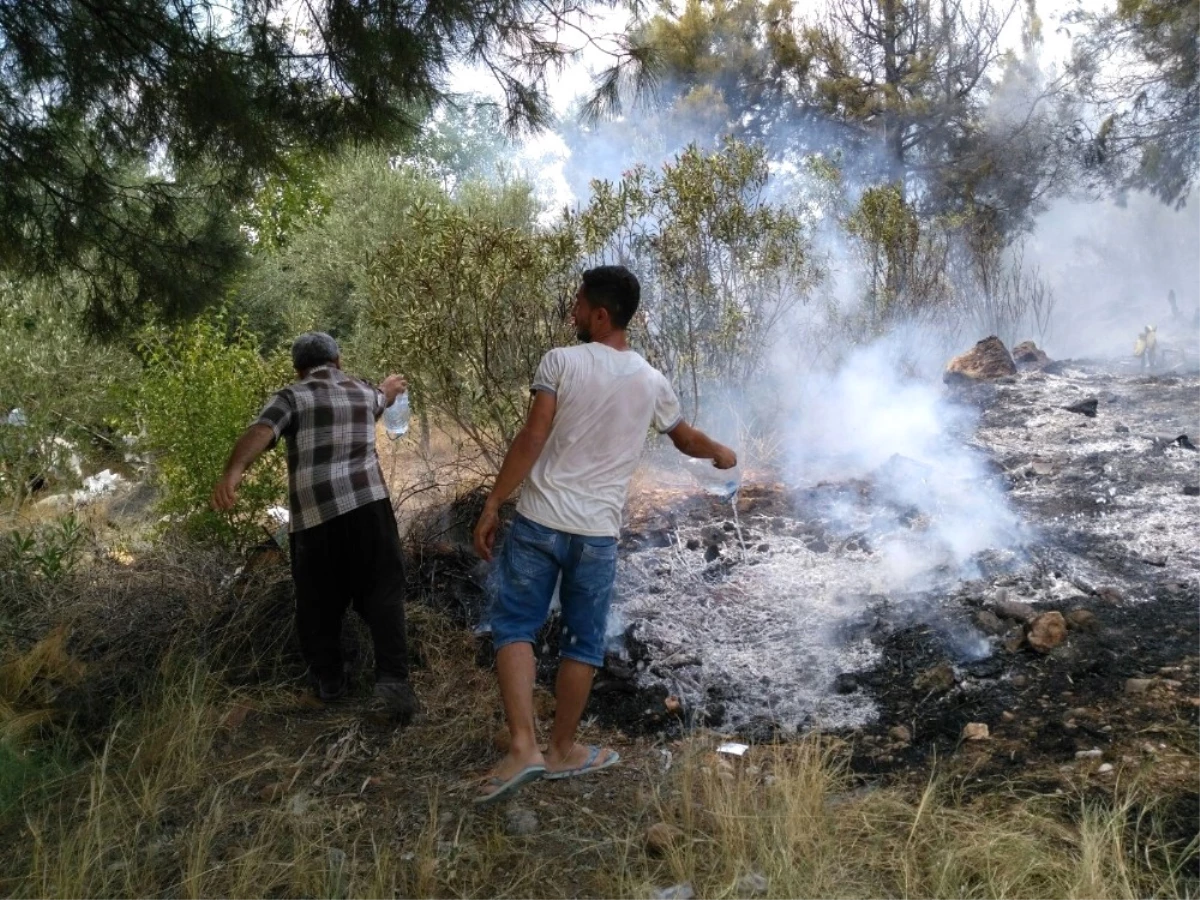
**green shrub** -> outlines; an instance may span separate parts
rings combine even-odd
[[[641,304],[631,332],[631,342],[673,381],[689,419],[695,420],[703,407],[714,405],[722,389],[749,384],[764,371],[775,331],[787,322],[790,312],[809,295],[823,273],[814,256],[811,227],[802,209],[768,197],[769,164],[764,148],[730,139],[712,151],[691,145],[657,171],[639,164],[623,174],[618,182],[594,181],[589,203],[577,213],[567,213],[560,226],[585,266],[618,261],[630,266],[641,282]]]
[[[0,540],[0,557],[8,574],[22,572],[53,582],[59,581],[72,570],[78,558],[79,549],[85,535],[78,517],[73,513],[62,518],[27,530],[13,529]]]
[[[442,202],[445,198],[439,186],[428,176],[410,167],[391,165],[391,153],[375,148],[354,148],[334,157],[324,171],[309,171],[302,180],[272,202],[263,197],[261,216],[248,224],[257,232],[263,228],[269,235],[233,293],[231,301],[267,346],[283,345],[300,332],[313,329],[329,332],[345,346],[358,325],[358,306],[367,289],[369,272],[375,258],[393,243],[410,238],[410,212],[413,204]],[[287,230],[273,238],[269,234],[277,219],[286,220]],[[297,215],[297,204],[310,211]]]
[[[414,203],[406,217],[408,236],[395,242],[377,257],[359,316],[361,326],[355,338],[356,357],[366,360],[378,371],[401,371],[408,379],[415,404],[454,424],[472,441],[491,470],[496,470],[526,415],[530,386],[541,356],[554,346],[570,342],[571,331],[564,322],[576,285],[574,247],[559,234],[536,227],[537,207],[528,185],[516,183],[502,186],[465,185],[453,203]]]
[[[89,535],[79,517],[71,513],[62,518],[26,527],[13,527],[0,534],[0,636],[19,633],[21,620],[29,610],[42,610],[62,603],[73,593],[68,578],[76,569]],[[3,740],[5,700],[0,686],[0,740]],[[0,681],[3,681],[3,666],[0,664]]]
[[[286,500],[286,461],[282,453],[265,453],[243,481],[235,510],[230,514],[213,512],[207,501],[238,436],[254,418],[271,392],[288,383],[291,368],[285,354],[262,355],[257,338],[218,314],[178,328],[169,334],[149,333],[140,344],[145,368],[138,387],[137,413],[155,463],[155,476],[163,492],[162,512],[183,521],[188,532],[195,538],[243,548],[267,535],[265,509]]]

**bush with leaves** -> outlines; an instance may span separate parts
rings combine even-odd
[[[71,593],[65,582],[75,569],[89,536],[81,519],[72,513],[63,518],[25,527],[12,527],[0,535],[0,635],[20,632],[19,622],[28,611],[62,604]],[[0,713],[3,709],[3,698],[0,696]]]
[[[62,518],[27,530],[13,528],[0,542],[0,557],[5,563],[4,568],[9,574],[22,573],[27,577],[38,577],[52,583],[60,580],[71,571],[78,559],[80,547],[85,535],[80,520],[72,513]]]
[[[616,183],[594,181],[591,202],[576,215],[568,215],[562,227],[589,265],[604,262],[627,264],[642,281],[642,303],[635,325],[635,342],[676,383],[690,417],[699,414],[704,383],[743,384],[760,374],[776,329],[794,306],[802,301],[821,275],[814,261],[808,227],[798,210],[767,200],[768,164],[763,148],[730,140],[711,153],[692,145],[657,172],[638,165]]]
[[[945,218],[923,218],[898,183],[884,183],[863,189],[857,204],[843,220],[842,224],[860,255],[864,266],[869,334],[878,334],[902,319],[927,318],[940,315],[954,297],[946,276],[948,244]]]
[[[456,200],[414,203],[406,212],[408,234],[378,259],[360,315],[359,356],[373,361],[376,369],[402,371],[408,378],[415,403],[454,423],[479,450],[485,466],[495,471],[524,417],[530,385],[543,352],[572,338],[565,322],[575,284],[575,247],[560,234],[536,229],[534,222],[539,210],[526,184],[497,187],[478,185],[462,190]]]
[[[354,334],[373,263],[388,247],[409,237],[409,210],[416,204],[441,202],[446,196],[435,180],[417,167],[394,164],[388,152],[379,148],[351,148],[320,166],[310,160],[296,160],[296,172],[287,179],[269,181],[246,213],[245,224],[256,236],[254,262],[234,291],[232,310],[243,315],[268,346],[282,345],[304,330],[324,330],[343,342]]]
[[[265,453],[244,479],[236,508],[231,514],[213,512],[207,504],[211,489],[222,470],[234,442],[259,411],[269,394],[290,381],[290,364],[284,354],[262,355],[257,337],[218,314],[195,321],[170,332],[148,332],[140,343],[145,369],[138,383],[137,414],[154,457],[156,478],[163,490],[162,510],[183,521],[188,531],[197,538],[239,547],[261,540],[266,534],[266,509],[286,501],[286,461],[282,453]]]
[[[996,333],[1009,345],[1032,336],[1045,340],[1055,301],[1035,266],[1026,266],[1022,241],[1004,228],[1003,219],[995,210],[979,205],[937,215],[923,214],[897,181],[862,186],[849,184],[838,159],[811,160],[807,169],[817,190],[820,204],[837,227],[858,266],[854,270],[861,286],[860,303],[829,308],[825,325],[849,345],[871,340],[903,324],[920,324],[946,344],[941,350],[947,353],[968,337],[972,340]]]
[[[378,150],[348,152],[336,160],[323,181],[329,208],[309,227],[292,235],[280,251],[268,254],[239,289],[239,309],[286,310],[290,332],[316,326],[334,333],[367,373],[401,370],[409,379],[415,411],[452,424],[478,452],[484,469],[495,469],[524,416],[535,366],[546,349],[573,339],[564,321],[582,268],[613,261],[629,265],[643,282],[643,307],[633,329],[633,343],[678,384],[694,417],[703,383],[742,384],[759,374],[776,329],[821,275],[810,251],[809,229],[799,210],[767,200],[768,166],[762,149],[730,141],[713,153],[691,147],[658,172],[637,167],[618,183],[596,182],[589,205],[547,226],[539,224],[544,214],[529,184],[458,180],[450,191],[416,167],[395,166]]]

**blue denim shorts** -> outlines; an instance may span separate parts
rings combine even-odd
[[[604,664],[607,621],[616,569],[617,538],[574,535],[541,525],[518,514],[513,521],[499,557],[490,620],[493,644],[497,650],[508,644],[519,642],[534,643],[536,634],[546,621],[555,587],[561,572],[560,600],[562,609],[561,656],[598,667]]]

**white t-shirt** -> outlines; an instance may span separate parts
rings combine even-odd
[[[593,536],[618,536],[629,481],[636,467],[651,423],[662,434],[675,428],[682,419],[681,404],[666,378],[635,351],[619,351],[599,342],[549,350],[540,363],[531,390],[556,393],[556,410],[549,437],[523,488],[517,508],[521,514],[542,525],[573,534]]]

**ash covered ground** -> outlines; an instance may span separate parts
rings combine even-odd
[[[1078,361],[960,390],[946,398],[960,409],[924,460],[896,452],[867,473],[804,484],[749,477],[734,506],[681,487],[644,491],[632,501],[614,615],[618,652],[597,684],[596,712],[634,729],[705,724],[755,740],[803,729],[901,728],[896,753],[919,742],[914,731],[955,743],[968,720],[1001,722],[1024,702],[1080,709],[1077,683],[1095,701],[1122,693],[1128,680],[1172,670],[1169,688],[1193,694],[1200,586],[1200,452],[1200,373],[1143,375],[1113,363]],[[1030,636],[1032,619],[1048,610],[1063,614],[1061,634]],[[1063,737],[1055,728],[1041,730],[1067,753],[1092,734],[1074,724]],[[1041,722],[1028,710],[1024,722]]]

